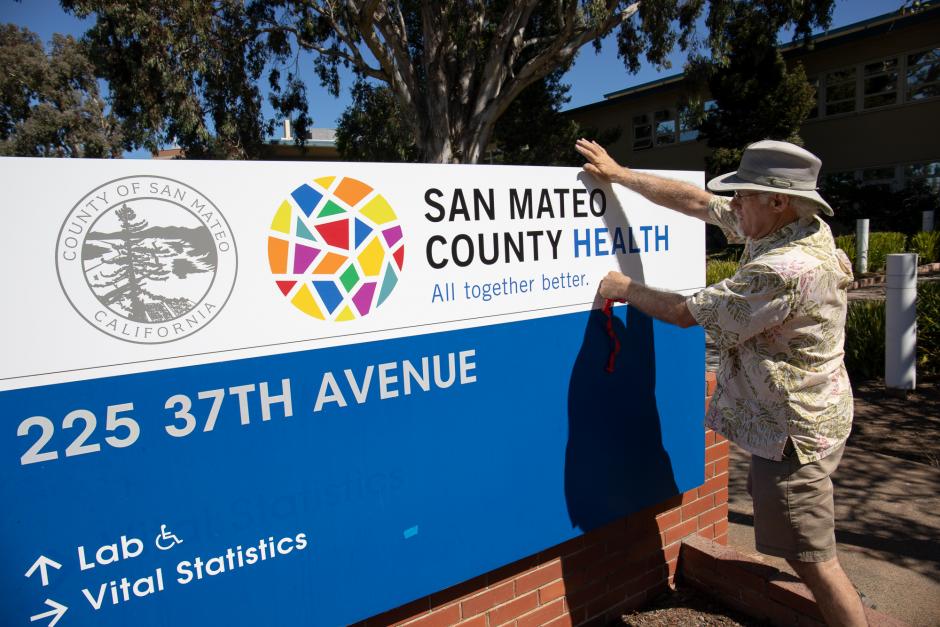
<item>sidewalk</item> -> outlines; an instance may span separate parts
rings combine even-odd
[[[840,561],[853,582],[878,609],[915,626],[934,627],[940,624],[940,468],[874,453],[850,444],[834,477],[837,529]],[[753,510],[746,489],[749,456],[732,444],[729,474],[729,545],[747,553],[755,553],[752,522]],[[762,556],[776,567],[792,573],[784,560]]]

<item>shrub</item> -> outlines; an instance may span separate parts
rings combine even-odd
[[[886,305],[884,301],[855,301],[849,305],[846,322],[845,355],[845,365],[852,379],[859,380],[883,377],[885,366]],[[917,369],[919,374],[940,374],[940,282],[922,282],[918,284],[917,305]]]
[[[901,253],[905,252],[906,237],[903,233],[895,232],[872,232],[869,236],[868,270],[874,272],[883,271],[886,263],[886,256],[889,254]]]
[[[728,261],[713,259],[709,259],[706,264],[706,285],[712,285],[719,282],[724,279],[730,277],[737,272],[738,267],[738,263],[734,261]]]
[[[885,365],[885,301],[856,301],[849,304],[847,313],[845,335],[845,365],[852,379],[863,380],[883,376]]]
[[[835,245],[846,253],[854,269],[855,263],[855,256],[856,252],[855,248],[856,240],[855,235],[840,235],[835,238]]]
[[[940,232],[919,232],[912,236],[909,245],[909,252],[918,254],[920,264],[932,263],[940,260]]]
[[[727,244],[720,250],[708,255],[708,259],[712,260],[729,261],[738,261],[743,253],[744,248],[743,244]]]
[[[917,306],[917,352],[918,372],[940,374],[940,282],[922,282],[918,285]]]

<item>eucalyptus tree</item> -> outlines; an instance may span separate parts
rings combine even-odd
[[[661,65],[676,45],[685,48],[694,41],[694,25],[707,0],[421,0],[62,0],[63,6],[81,16],[95,15],[96,20],[87,37],[94,61],[111,86],[112,107],[124,120],[128,143],[151,146],[173,138],[192,156],[250,157],[260,155],[265,135],[273,130],[274,119],[263,119],[261,84],[263,80],[277,115],[293,117],[300,137],[311,123],[307,102],[310,79],[315,78],[334,95],[339,91],[339,68],[348,66],[360,77],[386,86],[406,118],[408,129],[415,137],[421,161],[475,163],[483,157],[498,120],[527,87],[568,66],[583,47],[616,31],[617,48],[627,70],[637,72],[642,61]],[[809,5],[832,4],[823,0],[766,0],[771,4],[788,7],[799,28],[808,24]],[[710,14],[722,15],[736,0],[708,0]]]
[[[121,155],[121,138],[117,121],[106,110],[105,100],[101,97],[93,68],[79,44],[70,36],[54,35],[48,53],[37,35],[29,30],[10,24],[0,25],[0,63],[5,69],[0,78],[0,154],[39,157],[113,157]]]
[[[704,1],[650,0],[642,3],[617,0],[452,0],[440,2],[323,0],[62,0],[63,7],[82,17],[93,15],[96,21],[86,36],[94,61],[111,88],[112,107],[123,120],[129,148],[141,145],[153,148],[165,141],[176,141],[192,156],[249,157],[260,155],[265,135],[273,131],[274,119],[263,120],[261,84],[264,80],[277,116],[293,116],[299,136],[309,127],[308,92],[313,76],[334,95],[339,92],[339,67],[351,67],[357,75],[386,85],[407,117],[409,129],[417,139],[421,160],[435,162],[477,162],[483,155],[498,119],[525,88],[553,72],[568,66],[582,47],[619,28],[618,46],[628,68],[638,69],[642,53],[652,62],[661,62],[677,42],[684,44]]]

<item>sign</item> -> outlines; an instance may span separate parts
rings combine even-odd
[[[0,317],[0,494],[3,500],[0,616],[7,625],[344,624],[365,618],[488,571],[687,490],[703,482],[702,417],[704,342],[702,331],[661,324],[626,306],[615,307],[614,327],[623,345],[613,374],[604,372],[611,344],[595,296],[599,279],[614,268],[656,287],[690,293],[704,284],[703,224],[567,168],[325,163],[193,162],[2,159],[0,173],[5,199],[0,237],[4,303]],[[701,173],[670,172],[670,176],[702,185]]]

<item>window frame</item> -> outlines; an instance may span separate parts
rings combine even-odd
[[[848,65],[823,70],[807,79],[816,89],[816,99],[814,109],[807,118],[807,122],[816,121],[826,118],[851,115],[934,100],[940,97],[940,89],[937,94],[913,100],[910,95],[914,91],[910,82],[910,71],[919,65],[909,63],[912,56],[937,51],[937,63],[940,63],[940,46],[934,45],[875,58]],[[850,84],[849,79],[830,84],[829,77],[838,73],[854,71],[854,94],[852,98],[842,98],[831,103],[828,100],[830,88]],[[866,92],[866,81],[887,74],[895,74],[893,90],[870,93]],[[893,91],[895,95],[894,102],[868,105],[867,100]],[[852,102],[853,109],[849,111],[828,112],[829,106]],[[869,73],[865,72],[872,66],[894,61],[894,67]],[[923,84],[925,86],[935,85],[940,87],[940,78]]]

